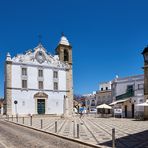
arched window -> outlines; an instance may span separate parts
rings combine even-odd
[[[87,105],[90,105],[90,100],[87,100]]]
[[[91,102],[91,106],[95,106],[95,100],[92,100]]]
[[[64,53],[64,61],[69,61],[69,55],[67,50],[65,48]]]

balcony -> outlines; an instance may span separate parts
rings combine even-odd
[[[121,95],[117,96],[116,95],[116,100],[119,100],[131,97],[135,96],[134,95],[134,91],[132,90],[130,90],[125,93]]]

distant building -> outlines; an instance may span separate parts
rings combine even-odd
[[[108,82],[100,83],[99,86],[99,91],[97,91],[96,95],[96,99],[97,105],[104,104],[102,103],[109,104],[112,102],[111,91],[111,82],[110,81]]]
[[[115,78],[112,82],[111,88],[112,94],[112,98],[113,102],[110,104],[112,105],[116,108],[118,108],[122,109],[122,113],[123,117],[130,117],[134,118],[135,112],[139,111],[143,111],[143,107],[139,107],[135,105],[141,103],[144,101],[144,75],[135,75],[137,76],[132,76],[121,78]]]
[[[96,99],[96,94],[94,92],[91,94],[83,95],[85,98],[85,104],[86,108],[89,112],[93,112],[96,111],[97,102]]]
[[[52,55],[45,49],[41,43],[36,47],[32,50],[28,50],[23,54],[19,54],[11,58],[11,56],[8,52],[6,59],[5,66],[5,96],[6,110],[6,114],[10,115],[21,114],[19,115],[38,114],[55,114],[59,115],[63,114],[66,116],[71,116],[73,111],[73,88],[72,65],[72,48],[69,42],[65,36],[62,36],[60,41],[56,49],[56,55]]]
[[[107,82],[104,82],[99,84],[99,91],[102,91],[111,90],[111,81]]]

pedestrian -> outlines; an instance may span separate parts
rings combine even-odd
[[[89,106],[87,109],[87,113],[86,111],[87,117],[90,111],[89,110]]]

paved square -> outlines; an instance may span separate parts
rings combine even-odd
[[[76,116],[70,119],[66,119],[57,117],[33,117],[32,120],[32,127],[34,127],[40,129],[42,128],[45,131],[55,133],[55,121],[57,121],[57,134],[64,136],[73,138],[77,139],[79,137],[80,140],[89,143],[97,145],[100,145],[104,147],[112,147],[112,129],[115,128],[116,146],[116,147],[123,148],[144,148],[148,147],[148,121],[137,121],[133,119],[115,118],[100,118],[90,117],[86,115],[85,117],[79,118],[79,116]],[[23,124],[23,119],[25,125],[29,126],[31,125],[31,121],[29,117],[24,118],[24,119],[20,117],[18,120],[18,123]],[[77,133],[77,124],[79,124],[79,136]],[[13,121],[17,122],[16,118],[14,118]],[[8,119],[12,122],[12,118]],[[41,126],[41,121],[43,125]]]

